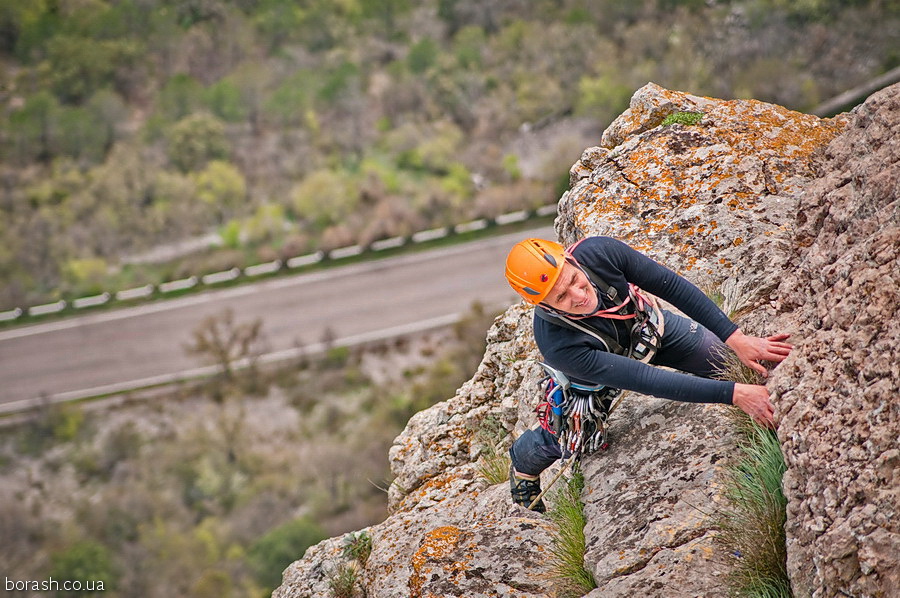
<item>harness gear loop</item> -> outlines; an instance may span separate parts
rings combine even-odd
[[[535,408],[540,426],[557,438],[563,452],[567,452],[580,455],[592,453],[607,446],[607,422],[614,402],[621,394],[621,390],[603,386],[588,386],[572,383],[568,379],[565,374],[544,363],[540,363],[548,375],[541,380],[539,384],[543,390],[543,401]]]
[[[543,387],[545,399],[536,409],[542,427],[558,437],[562,449],[561,462],[563,466],[547,487],[536,496],[528,508],[533,509],[573,462],[579,461],[584,454],[591,454],[597,450],[604,450],[608,447],[607,434],[609,417],[621,403],[623,391],[602,386],[588,387],[570,382],[565,374],[542,362],[540,364],[548,374],[539,384]]]

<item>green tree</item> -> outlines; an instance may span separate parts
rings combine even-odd
[[[317,75],[306,69],[301,69],[285,78],[266,99],[263,107],[266,118],[272,120],[275,124],[283,126],[301,126],[304,122],[304,116],[310,103],[311,90],[319,85]]]
[[[303,22],[304,10],[300,5],[290,0],[263,0],[252,14],[252,19],[254,24],[260,32],[262,39],[266,40],[270,52],[277,50],[296,35]]]
[[[263,0],[253,19],[263,39],[268,40],[270,51],[275,51],[289,42],[299,42],[307,49],[313,52],[322,52],[335,46],[340,40],[337,29],[341,23],[337,13],[342,3],[336,3],[331,0],[309,0],[301,6],[293,0]]]
[[[284,206],[277,204],[265,204],[260,206],[252,217],[247,220],[245,227],[247,239],[250,243],[254,243],[271,242],[284,236],[284,227],[286,220]]]
[[[441,180],[441,187],[454,196],[454,202],[457,206],[461,204],[461,200],[470,198],[473,195],[474,187],[472,180],[472,176],[468,169],[461,163],[454,163],[450,167],[446,175]]]
[[[247,115],[247,111],[245,107],[242,103],[240,90],[231,78],[225,78],[209,87],[204,93],[206,104],[215,115],[225,121],[230,122],[239,122],[245,119]]]
[[[412,45],[407,56],[407,64],[410,71],[415,74],[420,74],[425,72],[436,62],[439,52],[439,48],[436,42],[429,37],[426,37]]]
[[[99,134],[105,143],[104,150],[108,151],[113,142],[119,139],[119,129],[128,122],[129,110],[121,96],[111,90],[103,89],[93,95],[88,101],[85,108],[93,121],[101,131]]]
[[[317,91],[317,98],[326,108],[341,100],[342,95],[346,93],[353,80],[357,78],[359,74],[359,68],[356,64],[346,61],[335,68],[330,70],[321,85]]]
[[[14,50],[22,30],[23,22],[23,3],[12,0],[0,0],[0,52],[11,54]]]
[[[203,101],[204,91],[202,85],[194,78],[189,75],[181,73],[168,79],[159,92],[159,97],[157,103],[157,112],[164,121],[179,121],[201,108]]]
[[[68,103],[80,103],[102,87],[113,86],[118,82],[116,76],[119,70],[127,71],[141,54],[142,50],[136,42],[129,40],[102,40],[70,35],[58,35],[48,40],[46,48],[49,83],[58,97]]]
[[[578,85],[578,97],[576,103],[576,113],[594,116],[605,122],[609,121],[624,110],[628,106],[632,90],[629,86],[612,74],[607,74],[596,77],[582,77]]]
[[[397,19],[409,11],[413,5],[409,0],[359,0],[363,16],[380,22],[386,36],[390,38],[395,36],[397,32]]]
[[[341,222],[356,208],[359,198],[359,194],[355,184],[346,173],[329,170],[319,170],[312,173],[294,188],[291,194],[294,208],[298,216],[312,223],[318,228],[323,229],[332,224]]]
[[[196,171],[202,169],[211,160],[221,159],[227,157],[229,150],[223,123],[212,115],[202,113],[190,115],[173,125],[168,134],[168,152],[171,162],[184,172]]]
[[[7,141],[4,153],[17,164],[26,164],[32,161],[49,162],[55,155],[55,145],[60,107],[55,97],[49,91],[40,91],[28,98],[22,107],[11,114],[7,126]]]
[[[455,36],[453,41],[453,45],[457,61],[460,67],[464,69],[480,69],[483,65],[482,51],[486,44],[486,38],[484,30],[477,26],[467,26],[460,30]]]
[[[81,259],[71,259],[66,262],[63,269],[65,285],[76,294],[96,294],[102,292],[107,278],[108,265],[103,258],[83,258]]]
[[[10,4],[14,4],[16,8],[8,9],[9,26],[12,30],[17,58],[26,63],[31,63],[40,59],[48,39],[58,32],[64,17],[57,2],[50,0],[36,0],[32,2],[19,2],[15,0],[7,0]]]
[[[61,590],[55,594],[60,597],[102,596],[107,592],[117,587],[120,574],[110,551],[103,545],[94,541],[86,540],[77,543],[64,550],[53,555],[49,577],[58,580],[80,581],[85,589],[89,584],[95,591],[66,592]],[[99,589],[102,581],[102,590]]]
[[[422,167],[439,174],[449,173],[456,165],[461,150],[465,141],[464,134],[456,125],[449,121],[442,121],[436,123],[416,149]]]
[[[278,586],[281,580],[282,571],[291,563],[300,558],[308,548],[327,537],[315,522],[307,518],[301,518],[294,520],[272,530],[263,536],[252,545],[248,552],[248,558],[259,582],[270,588],[274,588]]]
[[[219,160],[213,160],[208,163],[205,169],[197,173],[193,176],[196,189],[197,197],[204,203],[215,208],[220,215],[233,213],[245,202],[247,194],[246,184],[243,174],[231,163]]]
[[[64,107],[58,114],[58,127],[53,151],[57,155],[62,155],[85,159],[89,163],[97,163],[102,161],[112,141],[113,130],[108,125],[102,121],[96,113],[85,108],[75,107]]]

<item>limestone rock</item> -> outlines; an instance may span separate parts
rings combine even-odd
[[[649,84],[636,92],[628,110],[610,125],[603,137],[603,148],[588,148],[570,172],[571,189],[561,198],[556,226],[563,244],[570,244],[586,236],[600,234],[617,237],[701,284],[718,284],[729,278],[740,279],[744,287],[763,297],[777,282],[778,264],[771,259],[785,259],[785,252],[772,250],[786,243],[797,203],[796,195],[814,175],[815,155],[846,125],[846,118],[821,119],[754,100],[725,101],[701,98]],[[702,112],[699,124],[660,126],[666,116],[680,112]]]
[[[731,420],[724,415],[729,407],[718,405],[694,405],[631,395],[614,415],[609,451],[585,461],[586,492],[583,498],[588,523],[584,532],[588,540],[585,561],[592,564],[598,587],[590,597],[645,595],[671,598],[719,595],[717,578],[727,573],[727,557],[715,542],[715,505],[719,500],[720,469],[733,454],[737,440]]]
[[[506,487],[500,485],[479,490],[473,489],[442,501],[440,507],[432,507],[425,513],[403,511],[396,513],[383,523],[369,529],[373,542],[373,550],[364,567],[360,568],[360,587],[364,587],[366,596],[382,598],[423,598],[431,596],[461,596],[480,598],[515,595],[524,598],[540,598],[546,596],[542,576],[545,566],[550,524],[542,517],[510,504]],[[334,538],[310,548],[304,557],[286,570],[282,586],[273,594],[273,598],[307,598],[331,596],[328,590],[329,578],[341,563],[350,562],[342,554],[340,538]]]
[[[720,101],[665,89],[653,83],[649,83],[633,94],[628,109],[605,130],[601,139],[601,146],[611,149],[621,144],[629,138],[661,125],[668,115],[678,112],[706,112]]]
[[[432,494],[427,482],[455,467],[473,462],[479,457],[481,447],[473,442],[477,429],[486,418],[492,417],[511,430],[522,416],[530,422],[527,413],[520,413],[520,407],[530,408],[540,374],[537,349],[530,331],[531,313],[523,304],[512,308],[498,318],[488,333],[486,354],[475,376],[461,387],[453,399],[443,402],[413,416],[390,450],[389,457],[395,478],[389,490],[389,507],[393,510],[409,510]],[[440,495],[446,498],[466,489],[461,481],[449,485],[441,483]]]
[[[798,348],[774,375],[774,389],[778,394],[779,433],[788,466],[784,484],[788,501],[788,566],[797,598],[843,596],[900,597],[900,365],[900,136],[900,84],[875,94],[853,113],[848,130],[830,144],[818,169],[823,176],[810,185],[800,199],[789,253],[791,260],[775,295],[783,324],[794,328]]]

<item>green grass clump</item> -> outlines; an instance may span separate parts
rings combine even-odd
[[[698,124],[704,115],[702,112],[677,112],[668,115],[662,122],[662,126],[667,126],[675,124],[679,124],[689,126]]]
[[[726,347],[721,349],[717,359],[716,370],[713,377],[720,380],[725,380],[743,384],[757,385],[762,384],[763,380],[760,374],[742,362],[736,354],[730,349]]]
[[[372,540],[371,536],[366,530],[361,531],[352,532],[345,535],[343,541],[343,554],[346,558],[350,558],[363,565],[367,562],[372,550]]]
[[[742,455],[740,461],[731,467],[724,487],[725,507],[719,514],[719,526],[722,532],[721,540],[734,561],[734,567],[729,576],[730,594],[735,597],[772,598],[790,598],[792,595],[786,569],[786,544],[784,527],[786,519],[786,499],[783,493],[781,483],[786,467],[779,442],[774,432],[750,422],[744,428],[747,432],[746,439],[739,445]]]
[[[488,416],[480,423],[474,437],[481,448],[481,453],[478,463],[478,474],[491,485],[507,481],[511,462],[509,455],[503,447],[503,442],[509,433],[495,416]]]
[[[328,583],[332,598],[353,598],[355,591],[355,587],[358,581],[359,575],[355,563],[343,563],[331,571],[329,575]]]
[[[584,507],[580,497],[584,487],[584,475],[576,469],[553,494],[551,499],[553,507],[548,513],[549,518],[555,525],[552,540],[550,577],[554,583],[555,595],[560,598],[571,598],[580,597],[597,587],[593,574],[584,567],[584,556],[586,545],[584,530],[586,522]]]
[[[504,450],[499,450],[492,446],[488,446],[483,449],[478,465],[478,474],[491,485],[506,482],[509,476],[509,469],[511,461],[509,456]]]

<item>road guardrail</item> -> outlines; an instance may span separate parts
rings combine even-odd
[[[35,318],[63,312],[68,309],[79,310],[106,305],[115,302],[125,302],[149,298],[158,292],[163,295],[233,282],[243,277],[250,278],[276,274],[285,267],[292,270],[317,264],[326,260],[337,261],[365,254],[400,248],[408,244],[419,244],[435,241],[451,236],[475,232],[494,226],[504,226],[556,214],[558,204],[549,204],[534,210],[520,210],[501,215],[491,219],[480,219],[452,226],[441,227],[417,232],[407,236],[398,236],[374,241],[367,245],[358,244],[289,258],[284,263],[280,260],[248,266],[243,269],[235,268],[219,272],[191,276],[181,279],[112,292],[105,291],[96,295],[74,299],[70,302],[62,299],[52,303],[24,308],[18,307],[0,313],[0,323],[14,322],[24,316]]]

